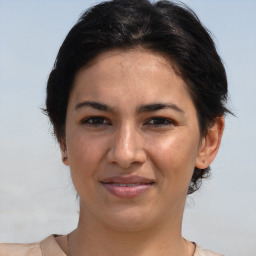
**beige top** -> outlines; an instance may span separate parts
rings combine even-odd
[[[38,243],[22,244],[15,243],[11,244],[5,243],[0,244],[0,256],[67,256],[60,247],[55,238],[53,234],[42,241]],[[195,252],[193,256],[224,256],[208,250],[204,250],[197,245],[196,246]]]

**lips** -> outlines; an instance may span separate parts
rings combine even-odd
[[[111,177],[103,179],[101,183],[106,190],[112,194],[120,198],[126,199],[130,199],[135,198],[143,194],[153,187],[154,183],[155,183],[154,180],[143,177],[137,176],[114,176],[116,177]]]

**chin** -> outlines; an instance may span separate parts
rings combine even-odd
[[[154,222],[152,214],[150,214],[150,211],[143,210],[133,206],[127,207],[119,207],[119,209],[115,209],[114,211],[110,212],[105,215],[104,220],[108,226],[115,230],[133,232],[142,230],[148,227],[150,223]]]

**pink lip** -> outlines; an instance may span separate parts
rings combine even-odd
[[[154,182],[152,179],[150,179],[138,176],[114,176],[116,177],[111,177],[103,179],[101,182],[105,189],[112,194],[118,197],[126,199],[130,199],[135,198],[146,192],[148,190],[153,186]],[[135,185],[130,185],[133,184]]]

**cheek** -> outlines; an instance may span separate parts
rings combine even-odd
[[[102,161],[104,157],[104,145],[105,145],[104,141],[98,138],[96,139],[92,136],[90,136],[84,133],[74,132],[70,138],[67,138],[67,147],[70,167],[72,178],[76,180],[79,179],[79,182],[87,181],[92,179],[92,177],[96,176],[95,170],[96,170]]]
[[[193,172],[197,155],[198,146],[197,140],[188,134],[181,133],[183,134],[176,134],[171,136],[167,136],[159,138],[155,138],[147,144],[149,148],[150,155],[154,165],[160,172],[163,177],[170,176],[175,180],[185,178],[189,180]]]

